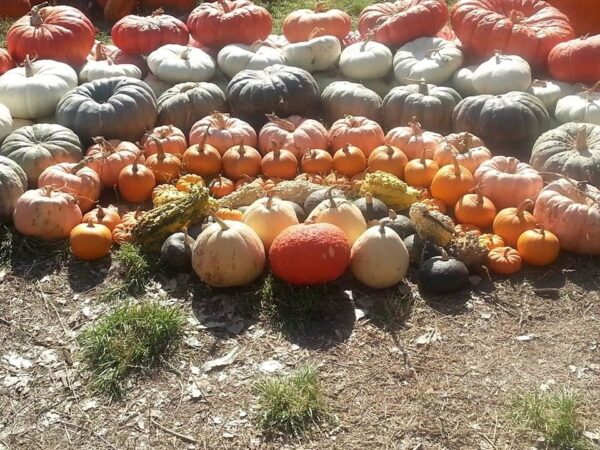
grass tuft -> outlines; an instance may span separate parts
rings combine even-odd
[[[152,267],[147,257],[138,246],[130,243],[125,243],[114,253],[113,258],[116,264],[117,275],[119,280],[115,283],[110,284],[108,288],[102,292],[100,299],[107,301],[122,299],[131,296],[135,297],[144,293],[150,276]]]
[[[300,436],[304,434],[311,428],[328,418],[320,389],[317,372],[313,367],[307,366],[299,369],[289,376],[267,378],[257,383],[255,390],[258,397],[258,422],[263,429],[268,432],[278,432],[296,436]]]
[[[14,22],[16,20],[12,19],[0,18],[0,48],[6,48],[6,36],[10,28]]]
[[[122,393],[122,380],[129,375],[136,373],[146,373],[160,364],[172,351],[181,337],[185,318],[179,309],[150,302],[136,304],[129,304],[119,308],[83,332],[79,339],[86,368],[92,372],[91,386],[94,390],[106,393],[113,397],[120,397]]]
[[[386,328],[393,329],[401,327],[404,323],[410,317],[414,303],[414,299],[411,292],[403,292],[399,287],[389,289],[380,297],[378,296],[374,301],[373,308],[374,320]]]
[[[580,405],[580,396],[566,389],[559,392],[549,393],[538,392],[521,394],[513,400],[510,410],[512,419],[517,423],[541,434],[548,448],[558,450],[587,450],[592,448],[583,437],[578,418],[577,411]]]

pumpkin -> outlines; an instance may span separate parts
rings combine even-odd
[[[0,75],[15,67],[15,64],[13,59],[9,52],[5,49],[0,49]]]
[[[307,151],[301,160],[301,170],[307,174],[316,174],[321,176],[330,172],[333,167],[333,159],[330,153],[324,150],[318,149],[312,149]]]
[[[319,30],[315,37],[328,35],[333,36],[341,40],[351,31],[351,17],[345,12],[338,9],[327,9],[325,2],[317,2],[313,10],[307,9],[296,10],[287,15],[282,24],[283,33],[286,39],[291,43],[307,41],[315,29]]]
[[[368,287],[380,289],[388,288],[402,281],[405,276],[409,266],[409,256],[408,251],[402,239],[391,229],[381,224],[365,231],[352,245],[350,268],[356,279]]]
[[[281,51],[268,45],[265,45],[263,41],[258,41],[250,45],[242,44],[232,44],[224,47],[218,52],[217,60],[219,68],[229,77],[233,77],[240,72],[247,69],[254,70],[261,70],[269,66],[277,64],[285,64],[285,59]]]
[[[377,42],[366,40],[366,41],[353,44],[345,48],[340,55],[339,64],[340,70],[345,77],[355,80],[376,80],[384,77],[389,73],[392,68],[393,55],[388,47]]]
[[[548,69],[553,78],[573,83],[579,82],[586,83],[594,83],[598,81],[600,70],[600,34],[596,36],[585,36],[565,42],[559,44],[553,48],[548,57]]]
[[[382,101],[381,97],[371,90],[358,83],[353,83],[345,81],[338,81],[330,84],[322,91],[321,100],[325,118],[327,123],[332,124],[336,121],[347,116],[362,117],[378,122],[381,117],[381,113]]]
[[[83,223],[76,226],[71,230],[69,237],[70,245],[72,253],[79,259],[86,261],[96,260],[104,257],[109,254],[112,244],[112,233],[106,226],[90,221],[87,223]]]
[[[7,136],[0,148],[0,155],[9,158],[17,163],[25,173],[30,187],[36,187],[40,174],[49,166],[60,163],[78,163],[82,158],[81,142],[73,132],[59,125],[51,124],[40,124],[21,128]]]
[[[493,272],[504,275],[511,275],[520,271],[522,267],[522,258],[518,251],[507,246],[493,248],[488,254],[486,266]]]
[[[367,223],[379,220],[388,217],[389,213],[388,208],[385,203],[378,199],[373,197],[370,193],[366,193],[365,196],[354,200],[353,204],[358,207]]]
[[[124,17],[114,24],[111,31],[112,40],[116,46],[124,52],[130,54],[149,54],[164,45],[169,44],[187,45],[189,38],[188,31],[185,24],[175,17],[165,14],[161,8],[155,11],[149,16],[145,17],[134,15],[129,15]]]
[[[6,106],[0,104],[0,146],[4,140],[11,132],[15,130],[15,120],[13,119],[9,110]]]
[[[183,132],[179,129],[171,125],[157,127],[146,133],[142,138],[140,143],[146,157],[148,157],[158,152],[158,141],[165,152],[170,153],[176,156],[181,157],[187,149],[187,140]]]
[[[137,211],[125,213],[122,217],[122,222],[116,225],[112,231],[112,238],[114,243],[121,245],[127,242],[132,242],[133,238],[132,231],[133,233],[133,229],[140,219],[142,215],[142,211],[138,207]]]
[[[600,80],[594,86],[579,93],[562,97],[557,103],[555,113],[556,120],[561,124],[572,122],[587,123],[600,125]]]
[[[445,140],[448,145],[441,145],[434,154],[434,159],[440,166],[451,164],[454,156],[459,163],[474,174],[478,167],[484,162],[492,158],[492,153],[484,144],[482,140],[468,132],[457,133],[446,136]]]
[[[504,94],[513,91],[526,91],[532,83],[531,69],[528,63],[524,59],[519,56],[513,55],[505,55],[501,51],[497,51],[490,59],[484,62],[474,71],[472,80],[473,86],[478,94],[491,94],[495,95]]]
[[[122,52],[119,48],[113,45],[103,43],[99,41],[95,41],[93,48],[87,58],[87,64],[93,62],[111,62],[117,65],[133,65],[137,67],[141,73],[142,78],[148,76],[148,68],[145,57],[138,55],[133,55]]]
[[[45,187],[40,189],[26,191],[17,201],[14,208],[13,217],[14,226],[20,234],[44,240],[51,240],[67,238],[72,229],[82,221],[82,214],[76,200],[72,194],[59,191],[51,187]]]
[[[199,82],[204,82],[209,80],[215,75],[216,69],[216,62],[207,54],[203,50],[190,47],[185,45],[167,44],[153,51],[148,57],[148,65],[152,73],[160,79],[170,83]]]
[[[600,199],[600,190],[584,183],[578,183],[572,180],[562,178],[548,184],[541,192],[536,202],[534,211],[535,221],[558,237],[562,249],[580,254],[591,255],[600,255],[600,210],[598,206]]]
[[[145,131],[153,128],[157,117],[156,104],[156,99],[150,87],[140,80],[123,77],[98,80],[84,84],[72,90],[63,96],[57,106],[56,113],[56,119],[58,123],[74,131],[81,139],[86,144],[91,142],[93,137],[101,135],[111,139],[119,139],[135,142],[143,135]]]
[[[32,61],[26,56],[22,67],[15,68],[8,71],[0,77],[0,102],[8,107],[13,117],[29,119],[40,119],[46,117],[53,116],[57,105],[62,96],[77,86],[77,73],[66,64],[48,60]]]
[[[369,157],[373,150],[383,145],[385,138],[384,132],[378,123],[366,117],[354,116],[347,116],[333,123],[328,133],[329,146],[334,152],[349,144],[360,149],[364,152],[365,157]]]
[[[463,98],[478,95],[478,93],[473,84],[473,79],[474,73],[478,66],[476,65],[472,65],[470,66],[462,67],[455,72],[452,77],[451,83],[449,83]]]
[[[592,34],[596,34],[600,33],[600,10],[596,7],[598,6],[595,0],[579,0],[576,2],[569,0],[547,0],[548,3],[557,8],[563,13],[567,15],[575,30],[576,35],[583,35],[587,33]]]
[[[232,113],[259,129],[266,121],[266,114],[276,114],[281,117],[286,117],[294,115],[309,117],[319,109],[319,94],[318,87],[313,77],[306,71],[299,68],[280,65],[274,65],[261,70],[246,70],[239,73],[232,79],[227,88],[227,95]]]
[[[367,164],[363,151],[357,147],[346,143],[343,147],[336,151],[333,157],[333,167],[335,171],[343,175],[350,177],[365,171]]]
[[[195,174],[187,174],[180,177],[177,181],[175,186],[178,191],[185,192],[191,192],[196,186],[205,187],[204,179],[200,176]]]
[[[379,223],[391,229],[397,233],[401,237],[399,238],[405,239],[412,235],[416,234],[416,230],[413,223],[407,216],[401,215],[396,214],[394,210],[390,209],[388,212],[388,216],[380,219]]]
[[[367,163],[368,168],[370,172],[382,171],[390,173],[402,179],[404,178],[404,173],[405,167],[408,163],[408,160],[406,156],[401,150],[396,147],[388,145],[381,145],[383,146],[376,147],[369,156]]]
[[[566,15],[542,0],[504,0],[500,2],[493,0],[461,0],[453,7],[451,21],[458,38],[466,50],[479,58],[491,57],[497,49],[506,54],[519,55],[536,68],[544,68],[550,52],[557,44],[575,38],[574,31]]]
[[[431,159],[443,140],[443,138],[440,134],[423,130],[419,122],[414,117],[407,127],[397,127],[390,130],[385,137],[385,144],[394,146],[402,150],[409,160],[411,160],[423,157]]]
[[[229,287],[240,286],[250,283],[260,276],[265,266],[265,251],[259,236],[247,225],[238,221],[224,221],[214,216],[215,222],[207,227],[198,237],[194,246],[192,256],[192,265],[195,272],[202,281],[212,287]]]
[[[311,36],[309,40],[304,42],[290,43],[281,50],[287,65],[298,67],[310,72],[329,70],[335,68],[341,53],[341,44],[338,38],[331,36],[314,37],[318,34],[319,29],[315,29],[315,36]]]
[[[332,192],[333,188],[329,188],[328,194],[328,198],[315,207],[310,213],[306,221],[308,223],[327,223],[335,225],[342,229],[346,235],[348,242],[352,245],[359,236],[367,229],[367,225],[360,209],[352,203],[344,199],[338,198],[334,198]]]
[[[235,185],[233,181],[227,178],[219,176],[211,180],[209,184],[209,190],[212,195],[217,198],[221,198],[232,193],[235,189]]]
[[[199,175],[203,177],[209,178],[221,172],[222,168],[222,160],[221,155],[216,148],[208,144],[196,144],[188,148],[183,155],[182,162],[185,169],[190,173]]]
[[[10,159],[0,155],[0,196],[3,200],[0,204],[0,224],[11,223],[14,209],[16,202],[27,189],[27,177],[25,173],[17,163]]]
[[[525,263],[536,266],[546,266],[552,264],[559,256],[561,246],[558,238],[552,233],[542,228],[537,228],[523,232],[519,238],[517,244],[517,249],[522,258]]]
[[[227,220],[242,221],[243,215],[245,211],[238,209],[220,208],[213,214],[217,217],[223,220]],[[246,209],[249,207],[245,207]],[[208,218],[211,219],[213,218]]]
[[[476,188],[476,193],[472,194],[467,194],[459,199],[454,208],[455,219],[462,224],[472,224],[479,228],[484,229],[491,227],[497,212],[496,207],[490,199],[482,195],[480,188]]]
[[[423,289],[430,292],[438,294],[450,294],[465,289],[469,284],[469,272],[465,264],[457,259],[448,256],[446,252],[442,250],[442,256],[435,256],[424,261],[421,265],[419,271],[419,286]]]
[[[382,109],[385,128],[390,129],[401,126],[406,126],[415,121],[415,117],[424,128],[430,131],[445,134],[451,131],[452,125],[452,115],[455,107],[461,100],[460,95],[451,88],[429,85],[422,79],[420,83],[393,88],[384,99]]]
[[[469,132],[483,139],[491,151],[518,156],[528,153],[536,139],[550,127],[550,117],[543,103],[533,95],[521,92],[511,92],[506,94],[496,96],[490,95],[480,95],[463,99],[456,107],[453,114],[453,128],[455,132]]]
[[[535,79],[531,84],[527,91],[541,100],[544,104],[548,111],[552,112],[555,111],[558,100],[569,95],[576,94],[581,87],[582,86],[554,80],[539,80]]]
[[[442,200],[431,198],[423,198],[419,200],[419,204],[425,206],[426,209],[430,211],[435,211],[439,212],[443,214],[447,214],[448,208],[446,204]],[[423,196],[424,197],[428,193],[424,193]]]
[[[150,72],[143,80],[151,89],[154,93],[157,98],[158,98],[165,92],[170,88],[174,87],[171,83],[167,83],[159,79]]]
[[[236,43],[251,44],[259,40],[265,40],[271,32],[273,23],[270,13],[264,8],[256,5],[248,0],[218,0],[212,3],[204,2],[191,12],[187,21],[188,28],[193,38],[201,44],[208,47],[222,48],[226,45]]]
[[[216,113],[207,116],[195,123],[191,130],[189,140],[191,145],[204,143],[212,146],[218,150],[222,155],[230,148],[243,143],[252,147],[256,147],[258,142],[256,133],[252,127],[247,123],[237,118],[232,118],[228,114]]]
[[[86,161],[88,165],[98,173],[102,183],[105,188],[111,188],[117,185],[120,172],[124,168],[140,158],[141,152],[139,148],[134,144],[130,142],[114,140],[108,141],[98,136],[95,140],[95,144],[88,149]]]
[[[418,264],[420,265],[424,248],[425,242],[419,236],[416,232],[408,236],[403,240],[409,254],[409,260],[411,264]]]
[[[535,200],[543,187],[543,180],[540,174],[528,164],[520,162],[516,158],[500,156],[496,156],[491,159],[481,164],[475,173],[475,178],[476,182],[480,187],[482,194],[490,199],[498,209],[502,209],[519,205],[524,199],[530,199]]]
[[[499,211],[493,222],[493,233],[501,237],[508,246],[516,247],[519,236],[524,232],[536,228],[536,218],[529,212],[525,210],[534,206],[533,200],[523,200],[517,207],[506,208]]]
[[[420,158],[411,160],[404,166],[404,180],[411,186],[420,187],[428,189],[431,185],[433,179],[439,170],[440,168],[437,162],[431,159],[425,158],[426,151],[424,149]]]
[[[315,191],[308,195],[304,202],[303,207],[306,213],[309,214],[321,203],[329,198],[331,189],[331,195],[335,198],[345,198],[345,194],[340,190],[334,187],[332,191],[331,188],[325,188],[319,189]]]
[[[188,272],[192,267],[192,252],[195,242],[187,233],[187,228],[182,232],[174,233],[166,239],[161,248],[160,255],[161,262],[163,262],[171,269],[178,272]]]
[[[472,174],[465,168],[459,165],[455,158],[452,165],[445,166],[439,169],[432,180],[430,188],[432,196],[441,200],[449,206],[455,205],[460,198],[472,190],[475,186],[475,180]]]
[[[262,128],[258,136],[258,147],[263,155],[271,150],[272,141],[277,142],[279,148],[292,152],[299,161],[308,149],[326,149],[328,146],[328,136],[327,131],[321,123],[315,120],[306,118],[299,116],[293,116],[283,119],[270,113],[267,117],[268,121]]]
[[[159,139],[154,138],[155,142],[157,145],[157,153],[147,158],[146,163],[147,168],[151,170],[155,177],[157,183],[170,183],[178,179],[180,176],[182,168],[182,162],[177,156],[165,152]]]
[[[298,162],[293,153],[287,150],[275,148],[276,149],[264,155],[261,162],[261,173],[265,176],[270,178],[293,179],[298,174]]]
[[[39,176],[38,183],[38,188],[50,187],[70,193],[75,197],[82,212],[88,212],[98,200],[100,196],[102,186],[98,174],[82,162],[76,163],[62,163],[53,165],[46,168]]]
[[[291,226],[278,235],[273,242],[269,250],[270,265],[274,275],[294,285],[312,285],[330,282],[340,277],[345,271],[350,263],[351,247],[345,234],[339,227],[326,223],[315,223],[317,224],[299,225]]]
[[[541,172],[547,172],[556,173],[580,181],[585,181],[596,187],[600,188],[600,125],[567,123],[540,136],[533,148],[530,161],[533,168]]]
[[[262,160],[259,152],[253,147],[246,145],[242,142],[239,146],[233,146],[224,153],[222,158],[223,174],[234,181],[238,180],[246,175],[252,177],[257,176],[261,170],[261,162]]]
[[[105,225],[111,232],[115,227],[122,222],[118,210],[114,207],[103,208],[103,207],[99,205],[95,208],[84,215],[82,219],[82,223],[88,223],[90,222]]]
[[[398,81],[403,84],[408,84],[413,80],[423,80],[423,82],[438,85],[443,83],[450,79],[454,72],[462,66],[463,60],[463,56],[461,51],[458,46],[454,43],[438,37],[421,37],[404,45],[398,49],[393,58],[393,67],[395,76]]]
[[[39,5],[32,8],[31,12],[14,22],[8,31],[6,38],[8,50],[14,60],[18,62],[23,62],[27,55],[34,55],[40,59],[58,61],[74,66],[83,64],[93,45],[96,32],[92,22],[79,10],[69,6],[47,6]]]
[[[123,168],[119,174],[118,181],[119,192],[126,201],[134,203],[139,203],[149,200],[156,185],[156,179],[152,170],[144,165],[140,164],[136,160],[134,163]]]
[[[137,0],[95,0],[98,4],[103,10],[104,17],[109,21],[114,22],[132,13],[137,4]]]
[[[376,3],[367,7],[361,12],[358,22],[358,29],[363,37],[372,33],[372,39],[392,47],[398,47],[410,41],[423,36],[432,36],[441,30],[447,21],[449,16],[448,8],[444,0],[413,0],[409,2],[399,1]]]
[[[251,204],[243,214],[242,221],[256,232],[260,238],[267,253],[275,238],[288,227],[299,224],[295,210],[290,202],[286,202],[270,196],[268,198],[260,199]]]
[[[478,237],[482,235],[482,229],[476,225],[467,223],[460,223],[454,226],[454,231],[456,236],[463,236],[467,234],[472,234]]]
[[[88,61],[82,68],[79,75],[80,81],[83,83],[105,78],[126,77],[141,79],[142,77],[142,72],[135,64],[123,64],[115,63],[111,58],[99,61]]]
[[[483,246],[489,251],[499,247],[504,247],[505,243],[503,239],[499,236],[495,234],[481,234],[478,239],[479,239],[479,244]]]

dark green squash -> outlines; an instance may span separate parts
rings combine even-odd
[[[409,254],[410,264],[419,264],[423,250],[424,246],[424,241],[415,233],[404,238],[404,243],[407,248]]]
[[[180,272],[186,272],[191,270],[192,266],[192,262],[191,262],[194,239],[188,235],[187,231],[184,232],[174,233],[166,239],[161,248],[160,257],[162,262],[175,271]]]
[[[387,206],[385,203],[369,194],[365,195],[367,196],[357,199],[353,202],[360,210],[367,223],[374,220],[379,220],[384,218],[388,216],[389,211]]]
[[[304,210],[306,215],[310,215],[311,212],[323,201],[329,198],[329,191],[331,191],[332,196],[336,198],[346,198],[345,194],[341,190],[329,188],[324,188],[313,192],[307,197],[304,203]]]
[[[299,223],[303,223],[306,219],[307,215],[303,207],[297,203],[290,201],[285,201],[288,203],[293,207],[295,213]]]
[[[390,228],[396,232],[403,240],[414,234],[416,234],[416,230],[411,220],[407,217],[402,215],[398,215],[395,211],[390,209],[388,212],[388,216],[383,218],[379,220],[379,223]]]
[[[419,272],[419,284],[422,289],[426,291],[438,294],[448,294],[456,292],[466,288],[469,284],[469,272],[464,263],[455,259],[450,257],[445,253],[441,256],[437,256],[424,261],[421,265]]]

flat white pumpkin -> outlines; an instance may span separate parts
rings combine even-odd
[[[6,137],[13,131],[14,123],[10,112],[8,108],[4,105],[0,103],[0,145]]]
[[[13,118],[36,119],[54,115],[58,103],[62,96],[78,85],[78,78],[76,72],[68,65],[60,62],[48,60],[31,61],[26,59],[23,67],[14,68],[8,71],[0,77],[0,102],[8,107]]]
[[[249,69],[252,70],[261,70],[267,67],[277,64],[285,65],[285,61],[284,57],[280,50],[263,44],[262,41],[251,45],[239,44],[233,44],[223,47],[219,52],[217,58],[218,65],[221,70],[231,78],[243,70]]]
[[[353,44],[345,48],[340,55],[339,66],[343,75],[354,80],[373,80],[385,77],[391,71],[392,67],[393,55],[387,46],[377,42],[367,40],[367,41]]]
[[[216,64],[212,57],[200,49],[176,44],[168,44],[159,48],[150,54],[147,61],[150,71],[161,80],[167,82],[174,84],[186,82],[202,82],[210,80],[214,75],[216,71]]]
[[[555,80],[537,80],[533,80],[527,92],[535,96],[541,100],[549,111],[554,111],[558,100],[568,95],[576,94],[583,86]]]
[[[573,95],[569,95],[559,100],[556,105],[555,116],[558,122],[562,124],[571,122],[582,123],[588,123],[600,125],[600,92],[595,92],[600,86],[599,82],[595,87]]]
[[[519,56],[513,55],[504,55],[497,51],[494,56],[479,66],[473,74],[473,86],[479,94],[484,94],[499,95],[514,91],[526,91],[531,84],[532,78],[530,65],[524,59]]]
[[[455,43],[436,37],[421,37],[410,42],[399,48],[394,56],[393,63],[394,73],[397,80],[403,84],[412,84],[416,80],[424,79],[429,83],[438,85],[445,82],[450,79],[455,71],[460,68],[463,62],[463,56],[462,52]]]
[[[454,74],[452,78],[452,86],[463,98],[466,97],[478,95],[478,93],[473,84],[473,77],[474,73],[478,66],[469,66],[458,69]]]
[[[132,64],[118,64],[109,59],[96,61],[88,61],[82,68],[79,76],[81,83],[83,83],[105,78],[111,78],[123,76],[138,79],[142,79],[142,72],[138,67]]]
[[[311,39],[309,41],[290,44],[283,48],[283,53],[286,63],[292,66],[299,67],[310,72],[329,70],[335,67],[339,59],[341,52],[341,45],[340,40],[333,36],[324,36]]]

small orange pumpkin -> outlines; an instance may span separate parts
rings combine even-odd
[[[504,247],[505,243],[503,239],[499,236],[495,234],[482,234],[479,238],[479,243],[483,246],[489,250],[492,250],[499,247]]]
[[[89,222],[78,225],[71,230],[69,238],[72,252],[77,258],[87,261],[96,260],[106,256],[110,251],[112,244],[112,234],[110,229],[102,224],[94,223],[90,220]]]
[[[404,179],[409,185],[418,187],[429,188],[433,179],[441,167],[433,160],[425,158],[425,151],[422,151],[420,158],[409,161],[404,168]]]
[[[140,149],[133,143],[125,141],[113,140],[108,141],[101,137],[96,137],[94,140],[95,144],[90,147],[87,152],[86,164],[98,173],[104,188],[112,188],[118,184],[118,177],[122,169],[136,160],[143,163],[144,159],[143,155]]]
[[[340,190],[345,191],[350,191],[352,188],[352,184],[349,178],[338,173],[334,171],[329,174],[329,175],[325,177],[324,181],[324,185],[334,187]],[[362,177],[362,172],[354,176],[358,176]]]
[[[466,194],[458,200],[454,209],[455,217],[459,223],[468,224],[473,224],[480,228],[484,229],[491,226],[497,213],[496,208],[491,200],[481,194],[480,190],[476,188],[476,193]]]
[[[482,140],[473,134],[466,132],[461,132],[463,133],[452,134],[446,137],[446,142],[450,144],[456,151],[456,157],[458,162],[474,174],[477,168],[483,163],[492,158],[492,154],[490,150],[486,148]],[[451,164],[451,158],[445,161],[442,165]]]
[[[200,142],[188,148],[183,154],[182,161],[184,166],[188,172],[199,175],[203,177],[211,177],[220,173],[222,169],[222,160],[221,153],[213,146],[206,143],[206,141],[208,134],[208,125],[207,130],[200,138]]]
[[[552,264],[558,258],[560,251],[560,242],[557,236],[540,226],[537,228],[525,231],[519,238],[517,244],[517,250],[522,257],[525,263],[536,266],[544,266]]]
[[[323,176],[329,173],[333,167],[333,159],[330,153],[321,149],[311,149],[306,152],[302,158],[301,163],[301,170],[306,173],[317,174]]]
[[[136,203],[144,202],[151,198],[152,192],[156,185],[156,181],[154,173],[149,168],[134,161],[133,165],[129,165],[122,169],[119,175],[118,182],[119,191],[125,200],[129,202]]]
[[[333,167],[335,171],[343,175],[350,177],[365,171],[367,165],[365,155],[361,149],[350,144],[346,144],[335,153],[333,157]]]
[[[461,197],[471,191],[475,185],[475,181],[473,175],[465,168],[459,165],[455,158],[452,165],[442,167],[436,174],[433,179],[430,188],[432,196],[443,201],[449,206],[454,206]]]
[[[127,242],[131,242],[133,239],[132,231],[134,226],[136,225],[140,218],[143,213],[139,207],[136,211],[132,212],[125,213],[122,218],[122,220],[112,231],[112,238],[113,242],[120,245]]]
[[[226,196],[233,192],[235,188],[234,182],[226,177],[219,176],[210,181],[209,187],[209,191],[213,196],[217,198],[221,198]]]
[[[468,224],[459,224],[455,225],[454,229],[456,234],[459,235],[463,235],[467,233],[473,233],[477,235],[479,237],[482,233],[481,229],[476,225],[466,223]]]
[[[522,269],[522,258],[518,251],[510,247],[498,247],[493,249],[488,253],[486,266],[493,272],[505,275],[510,275],[516,273]]]
[[[242,221],[243,213],[240,211],[235,209],[223,208],[219,208],[214,214],[214,215],[222,220]]]
[[[99,205],[98,204],[97,208],[87,213],[83,216],[82,223],[86,223],[90,222],[104,225],[112,231],[117,225],[121,223],[121,218],[119,214],[117,209],[113,207],[104,208]]]
[[[148,157],[159,152],[157,142],[160,143],[164,152],[172,154],[180,158],[182,157],[187,148],[187,141],[183,132],[178,128],[171,125],[157,127],[143,136],[141,143],[145,156]]]
[[[270,178],[292,179],[298,174],[298,162],[296,156],[290,151],[277,148],[275,143],[272,141],[272,147],[273,149],[264,155],[261,162],[261,171],[263,175]]]
[[[205,185],[204,179],[200,176],[195,174],[187,174],[180,177],[177,182],[175,186],[178,191],[187,192],[191,190],[193,186],[197,186],[198,185],[204,187]]]
[[[223,173],[229,178],[236,181],[242,178],[246,175],[252,177],[256,177],[260,172],[262,159],[260,153],[255,148],[246,145],[242,142],[239,146],[235,146],[230,148],[223,154],[222,159]]]
[[[157,183],[169,183],[178,179],[182,169],[182,162],[177,156],[165,152],[159,139],[150,136],[149,139],[155,142],[157,149],[157,153],[150,156],[146,161],[146,165],[154,174]]]
[[[526,199],[517,207],[506,208],[498,212],[493,222],[493,233],[502,237],[508,246],[516,247],[520,235],[526,231],[536,228],[536,218],[526,209],[531,209],[534,205],[533,201]]]
[[[383,145],[375,148],[369,156],[367,164],[370,172],[383,171],[391,174],[401,179],[404,178],[405,167],[408,163],[408,159],[404,153],[399,148],[389,145]]]

